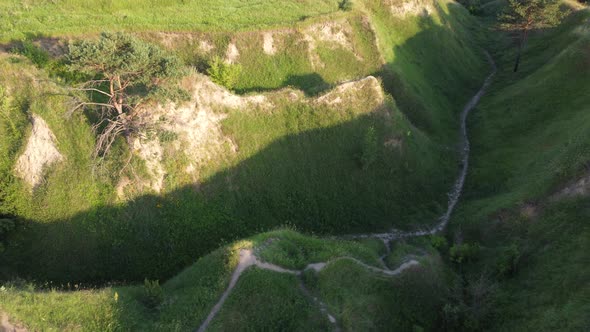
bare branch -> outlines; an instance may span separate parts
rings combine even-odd
[[[119,121],[107,120],[109,123],[98,137],[93,155],[95,159],[101,155],[107,154],[113,144],[118,136],[123,132],[127,131],[127,124]]]
[[[113,108],[113,106],[109,104],[104,103],[86,102],[79,102],[78,104],[67,112],[67,116],[69,116],[79,109],[84,107],[87,106],[93,105],[94,106],[101,106],[111,109],[109,108]]]
[[[104,79],[100,80],[90,80],[85,82],[81,84],[82,87],[87,86],[89,86],[98,85],[102,83],[108,82],[111,81],[107,79]]]
[[[101,90],[94,88],[70,88],[70,90],[79,91],[92,91],[100,93],[111,98],[113,98],[114,97],[110,94]]]

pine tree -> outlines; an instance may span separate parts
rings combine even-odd
[[[509,4],[504,13],[500,17],[504,27],[520,31],[519,46],[514,69],[514,73],[518,71],[519,66],[522,54],[531,30],[548,27],[552,27],[558,25],[563,18],[567,13],[560,9],[560,1],[556,0],[509,0]]]
[[[129,139],[130,135],[136,130],[133,118],[135,109],[165,82],[169,80],[180,76],[182,67],[180,60],[176,57],[165,54],[161,49],[127,34],[119,33],[101,33],[99,40],[85,40],[74,43],[69,46],[68,60],[70,69],[87,74],[94,78],[84,83],[75,90],[98,94],[99,98],[87,100],[81,100],[71,111],[82,108],[94,106],[101,107],[100,122],[96,127],[103,127],[102,132],[98,137],[95,155],[106,154],[117,136],[122,135]]]

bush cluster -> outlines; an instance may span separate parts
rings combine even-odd
[[[477,257],[479,253],[480,249],[479,245],[476,243],[471,244],[467,243],[461,244],[456,244],[451,247],[449,251],[449,255],[451,260],[452,261],[459,264],[467,262],[474,261]]]
[[[11,50],[15,53],[20,54],[26,57],[32,61],[37,67],[42,68],[48,65],[50,61],[50,57],[48,52],[37,46],[28,40],[24,40],[17,46]]]
[[[339,9],[345,11],[349,11],[353,9],[354,4],[352,0],[342,0],[339,5]]]
[[[236,86],[237,82],[242,70],[241,66],[237,64],[232,64],[224,62],[220,57],[216,56],[210,61],[208,70],[207,71],[208,75],[211,77],[212,81],[227,88],[227,89],[232,90]]]
[[[160,285],[158,280],[148,280],[147,277],[144,281],[143,292],[141,300],[148,308],[153,309],[157,307],[163,302],[164,296],[163,291]]]
[[[482,13],[482,5],[480,0],[460,0],[459,3],[465,7],[472,15],[481,15]]]

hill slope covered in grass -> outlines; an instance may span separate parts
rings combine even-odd
[[[31,286],[12,284],[5,286],[0,294],[2,309],[8,311],[15,320],[26,323],[32,330],[71,329],[86,331],[104,331],[127,330],[155,331],[168,330],[177,331],[196,330],[203,321],[226,287],[237,264],[241,250],[257,248],[256,252],[265,261],[290,269],[302,268],[308,264],[325,261],[340,257],[353,257],[369,265],[380,268],[379,257],[385,250],[383,244],[376,240],[355,241],[329,240],[305,236],[292,231],[283,230],[258,235],[221,248],[202,258],[173,278],[163,283],[158,292],[146,286],[107,287],[96,290],[77,290],[78,285],[72,285],[69,292],[40,289]],[[345,330],[382,329],[397,328],[405,330],[420,326],[430,330],[439,323],[438,310],[446,295],[444,268],[436,251],[425,241],[407,244],[419,251],[421,264],[397,276],[380,275],[350,260],[335,261],[319,272],[307,271],[302,277],[307,291],[301,290],[296,276],[268,271],[253,266],[245,272],[212,324],[210,330],[276,329],[289,330],[331,330],[332,325],[311,297],[319,298]],[[150,300],[155,301],[155,307],[149,306]]]
[[[459,112],[484,75],[485,59],[470,31],[478,31],[477,22],[454,2],[422,2],[429,15],[411,11],[400,13],[372,2],[344,14],[347,20],[327,21],[321,26],[302,24],[304,39],[295,56],[304,59],[306,64],[293,70],[305,76],[309,71],[325,80],[331,89],[305,93],[283,88],[284,83],[277,83],[278,91],[240,96],[231,94],[194,71],[182,82],[192,96],[188,103],[176,105],[151,105],[143,111],[150,128],[138,137],[131,152],[122,140],[117,142],[112,154],[97,169],[91,159],[93,114],[76,114],[65,120],[64,114],[72,104],[64,94],[72,77],[64,76],[59,58],[42,61],[26,52],[39,68],[33,67],[28,59],[15,55],[3,55],[1,79],[10,101],[3,112],[24,123],[14,129],[5,118],[0,119],[2,126],[15,135],[6,145],[9,157],[3,170],[7,180],[2,184],[8,194],[0,212],[17,218],[20,228],[7,240],[2,262],[2,274],[60,283],[77,282],[97,284],[113,281],[140,281],[145,278],[166,279],[224,243],[284,225],[292,225],[305,232],[328,234],[386,230],[392,227],[410,229],[429,224],[444,210],[448,192],[456,172]],[[33,190],[11,172],[30,135],[26,119],[34,113],[44,119],[55,136],[55,144],[64,159],[48,168],[42,182]],[[262,48],[244,48],[239,34],[232,35],[245,73],[263,71],[267,62],[249,62]],[[343,83],[338,80],[357,78],[349,69],[348,57],[359,63],[379,57],[383,62],[364,67],[360,74],[377,76]],[[445,63],[447,70],[434,77],[434,68]],[[364,31],[346,38],[346,26],[356,26],[349,31]],[[230,48],[226,38],[215,49]],[[338,78],[328,75],[341,70],[347,74]],[[277,42],[276,50],[293,49]],[[215,34],[199,36],[215,42]],[[424,56],[438,51],[439,56]],[[255,37],[263,40],[263,31]]]
[[[481,249],[479,261],[464,267],[465,278],[486,274],[496,289],[489,299],[493,304],[486,319],[490,330],[555,330],[566,331],[587,330],[590,326],[587,313],[590,309],[590,272],[587,262],[590,249],[589,202],[587,181],[590,158],[590,96],[588,92],[590,88],[590,36],[587,23],[590,15],[586,9],[575,13],[557,28],[534,33],[525,51],[523,65],[518,73],[512,73],[514,52],[496,53],[500,66],[499,77],[475,112],[471,123],[473,151],[472,167],[466,186],[465,199],[452,226],[456,234],[463,234],[465,241],[479,242]],[[500,40],[500,45],[507,45],[508,40]]]
[[[140,31],[147,30],[166,31],[217,30],[241,30],[279,26],[295,22],[307,18],[336,12],[340,8],[337,0],[299,1],[271,0],[262,2],[250,0],[246,1],[222,1],[218,0],[194,1],[171,0],[159,1],[145,1],[137,0],[121,2],[115,1],[80,1],[76,0],[62,1],[23,1],[10,0],[0,3],[0,10],[3,14],[0,18],[0,25],[5,27],[0,35],[1,42],[21,38],[28,35],[54,37],[65,35],[93,34],[97,31],[111,30],[120,31]]]
[[[99,169],[90,157],[95,138],[92,113],[80,113],[64,118],[70,100],[64,94],[73,77],[64,74],[58,51],[42,62],[34,53],[0,54],[1,113],[0,160],[0,215],[16,223],[16,228],[0,234],[0,311],[33,330],[134,331],[197,330],[212,314],[208,330],[454,330],[586,330],[590,327],[587,253],[590,249],[589,206],[589,49],[588,9],[575,12],[557,28],[533,32],[518,74],[511,71],[516,49],[505,31],[486,31],[464,8],[451,1],[364,1],[355,1],[352,11],[321,15],[337,9],[337,3],[319,2],[309,7],[298,1],[291,14],[317,16],[294,24],[294,16],[278,17],[281,2],[269,2],[268,16],[245,27],[238,19],[160,31],[161,20],[136,11],[137,35],[165,47],[194,67],[181,83],[192,97],[184,104],[154,103],[142,111],[148,127],[129,148],[122,139]],[[380,240],[334,236],[432,226],[445,208],[447,193],[458,171],[459,113],[488,72],[482,44],[498,63],[498,75],[468,122],[472,151],[464,196],[445,234],[395,240],[388,249]],[[44,169],[40,183],[33,189],[14,170],[34,133],[33,117],[42,118],[54,137],[52,141],[62,158]],[[216,56],[243,67],[234,94],[216,85],[201,73]],[[57,8],[85,11],[74,2],[36,6],[30,13],[32,31],[43,12],[54,18]],[[53,35],[66,41],[69,27],[57,25]],[[137,3],[110,5],[119,14]],[[125,28],[105,16],[102,22],[116,30]],[[494,11],[504,5],[499,1],[485,10]],[[299,231],[275,230],[286,225]],[[483,17],[481,21],[492,25],[495,19]],[[264,26],[273,30],[244,31]],[[168,10],[182,4],[169,2]]]

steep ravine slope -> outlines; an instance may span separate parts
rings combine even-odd
[[[590,64],[589,11],[585,9],[574,13],[557,28],[534,33],[524,55],[521,71],[516,74],[511,71],[515,54],[505,49],[498,53],[499,76],[469,122],[472,129],[472,167],[466,183],[464,199],[451,226],[451,236],[478,247],[479,251],[473,262],[462,264],[459,268],[467,285],[478,280],[485,280],[479,287],[489,295],[479,301],[484,304],[478,310],[479,327],[488,330],[511,331],[538,330],[578,331],[589,330],[590,291],[588,260],[590,250],[589,199],[586,189],[590,156],[590,94]]]
[[[130,152],[121,140],[116,146],[113,155],[97,170],[89,157],[93,136],[88,119],[81,113],[66,121],[62,119],[69,102],[49,79],[35,80],[35,76],[44,77],[43,70],[33,69],[25,59],[12,55],[3,55],[3,82],[14,97],[8,110],[13,118],[26,119],[29,113],[42,117],[54,134],[62,160],[46,170],[44,182],[32,194],[26,184],[12,178],[13,157],[8,158],[6,192],[13,193],[3,203],[3,212],[19,218],[21,227],[8,241],[2,264],[2,275],[28,277],[62,283],[77,281],[95,283],[169,277],[225,242],[290,224],[303,231],[327,234],[382,231],[392,228],[413,229],[429,223],[444,211],[459,156],[459,112],[481,82],[488,66],[470,31],[477,31],[477,24],[462,7],[450,1],[422,2],[428,12],[378,12],[379,2],[370,2],[334,20],[302,23],[304,60],[309,62],[310,45],[337,72],[347,73],[351,63],[340,60],[356,54],[368,63],[370,56],[386,62],[375,73],[373,66],[363,67],[362,75],[374,74],[378,77],[349,81],[329,90],[310,92],[286,89],[242,96],[233,95],[211,84],[200,73],[189,76],[183,84],[194,96],[188,104],[151,106],[146,112],[150,128]],[[234,35],[236,48],[241,55],[235,61],[264,52],[264,45],[244,49],[240,33]],[[16,130],[20,138],[9,145],[15,159],[28,136],[26,124]],[[328,80],[353,79],[359,73],[332,78],[320,69],[312,73]],[[262,71],[266,63],[243,63],[244,72]],[[269,60],[291,54],[277,42],[275,55],[267,54]],[[268,32],[244,34],[262,42]],[[27,71],[32,78],[9,79]],[[365,45],[368,53],[350,52]],[[129,153],[134,155],[122,174]],[[446,68],[440,73],[434,69],[440,66]],[[280,66],[290,63],[278,61]]]
[[[454,185],[450,190],[447,209],[434,225],[425,230],[412,232],[403,232],[394,229],[386,233],[360,234],[351,234],[346,237],[361,239],[375,239],[383,241],[387,252],[380,257],[383,268],[371,266],[364,263],[353,257],[347,256],[336,257],[328,261],[311,263],[299,270],[286,269],[280,266],[262,261],[256,250],[240,250],[240,259],[228,286],[207,317],[199,327],[198,332],[204,332],[221,309],[229,295],[237,283],[243,272],[251,266],[264,270],[295,275],[299,277],[307,271],[318,273],[328,266],[343,260],[352,261],[371,272],[388,276],[396,276],[415,266],[419,267],[420,263],[409,255],[402,258],[405,262],[394,269],[390,269],[384,259],[390,254],[391,242],[437,234],[444,231],[457,204],[462,192],[469,165],[470,146],[466,126],[467,117],[484,94],[496,72],[496,66],[488,55],[492,70],[491,74],[487,77],[480,89],[467,104],[461,113],[461,168]],[[340,322],[328,311],[326,304],[316,297],[312,298],[322,313],[327,316],[334,330],[339,331]],[[300,279],[300,287],[305,290],[304,281]]]
[[[334,328],[331,317],[342,330],[467,330],[586,330],[590,327],[587,253],[590,249],[588,222],[590,207],[586,189],[588,173],[588,87],[588,11],[575,13],[559,28],[534,34],[520,74],[511,73],[512,54],[493,52],[500,69],[488,96],[484,97],[469,123],[472,140],[472,156],[465,194],[446,237],[454,246],[449,251],[440,246],[441,237],[408,238],[393,243],[390,253],[380,240],[368,238],[354,241],[320,238],[283,230],[257,235],[221,248],[199,259],[188,257],[179,266],[190,260],[197,262],[162,284],[162,296],[153,309],[153,287],[114,286],[78,291],[86,285],[68,284],[69,291],[47,291],[19,281],[0,287],[0,308],[34,330],[194,330],[202,323],[226,289],[243,253],[253,253],[257,259],[241,260],[261,267],[246,270],[209,327],[213,330],[326,330]],[[289,134],[293,128],[305,128],[290,146],[276,156],[265,156],[260,163],[250,163],[240,172],[223,171],[220,182],[192,184],[209,198],[219,194],[220,186],[233,188],[222,199],[231,202],[214,211],[186,208],[185,193],[174,193],[168,201],[157,195],[148,200],[123,187],[121,196],[138,200],[136,209],[119,214],[149,221],[150,212],[141,211],[151,204],[163,212],[157,216],[188,234],[184,242],[168,229],[144,225],[126,231],[139,233],[147,239],[145,246],[121,243],[134,238],[115,235],[114,248],[106,239],[114,235],[101,233],[116,223],[97,224],[93,218],[109,216],[102,211],[84,212],[75,232],[65,226],[38,228],[50,233],[38,247],[49,252],[31,251],[43,261],[54,256],[43,268],[73,275],[97,277],[96,271],[108,271],[103,277],[125,272],[114,255],[124,255],[127,266],[147,275],[141,255],[127,255],[134,249],[146,250],[153,265],[165,276],[167,250],[176,253],[196,252],[175,244],[194,241],[220,222],[226,211],[234,209],[241,190],[249,187],[274,209],[290,212],[272,218],[293,221],[301,211],[308,212],[303,195],[293,200],[297,206],[267,199],[282,191],[259,175],[250,184],[239,178],[242,171],[246,179],[273,169],[258,165],[278,165],[294,154],[299,159],[309,158],[310,147],[324,142],[327,128],[349,125],[350,119],[362,118],[358,130],[338,130],[333,137],[357,132],[361,138],[373,126],[379,135],[411,131],[411,136],[378,136],[383,146],[401,149],[395,158],[406,158],[414,150],[416,162],[427,160],[434,149],[428,143],[453,142],[460,121],[451,125],[454,111],[444,114],[468,85],[444,86],[444,75],[434,76],[436,61],[423,52],[424,65],[410,55],[446,35],[442,32],[421,34],[382,55],[388,62],[379,73],[387,92],[393,94],[394,105],[372,77],[347,83],[317,97],[306,99],[301,91],[285,90],[252,98],[233,95],[211,85],[222,96],[220,105],[230,101],[247,106],[214,111],[201,103],[159,111],[192,115],[185,119],[198,121],[200,115],[219,122],[209,126],[229,151],[254,150],[281,142],[282,131],[271,131],[281,123]],[[198,168],[200,178],[217,177],[216,168],[200,168],[186,146],[176,147],[188,133],[173,117],[153,120],[172,134],[157,135],[166,157],[145,153],[160,162],[186,154],[177,165],[161,165],[168,175],[162,181],[164,190]],[[75,158],[58,118],[43,110],[43,102],[25,106],[20,98],[10,105],[34,108],[34,114],[41,114],[55,133],[57,149],[66,157],[48,171],[43,189],[49,192],[57,179],[55,169]],[[3,122],[13,135],[1,152],[14,160],[24,149],[27,135],[19,139],[18,128],[27,128],[27,118],[17,111],[13,122]],[[333,139],[315,157],[319,162],[310,167],[273,173],[303,181],[296,173],[310,174],[327,160],[330,171],[318,175],[327,178],[343,159],[331,164],[325,156],[335,152]],[[376,13],[373,22],[379,44],[395,39],[394,20],[378,21]],[[197,230],[175,221],[184,216],[187,221],[202,211],[212,212],[207,227]],[[311,230],[316,222],[329,225],[324,234],[347,229],[317,216],[293,224]],[[272,118],[285,112],[264,106],[282,101],[305,105],[288,111],[289,117]],[[403,18],[430,32],[438,23],[417,15]],[[233,210],[251,214],[245,222],[267,218],[252,199],[253,209]],[[379,101],[382,95],[387,107],[371,107],[368,121],[357,107]],[[392,226],[371,224],[367,203],[361,223],[372,231]],[[388,114],[404,124],[391,131],[380,126]],[[413,177],[403,189],[405,194],[424,190]],[[15,237],[8,252],[14,257],[24,238]],[[415,14],[431,15],[438,5],[419,7]],[[68,208],[63,208],[45,221],[61,221]],[[61,232],[65,233],[63,244],[46,245]],[[237,161],[221,159],[216,161],[227,170]],[[304,143],[310,127],[320,138]],[[236,225],[235,219],[226,221],[223,236]],[[324,118],[325,114],[342,116],[343,124]],[[205,77],[194,75],[188,81],[209,83]],[[426,214],[419,218],[425,226],[435,221]],[[381,160],[374,167],[389,166],[396,161]],[[402,7],[411,13],[416,5],[408,2]],[[263,127],[271,135],[251,135]],[[154,179],[148,168],[139,178]],[[464,83],[460,76],[469,74],[458,71],[452,78]],[[375,2],[366,1],[367,10],[375,10]],[[403,196],[386,196],[394,202],[402,201]],[[17,271],[34,271],[22,263]],[[456,174],[456,165],[448,165],[449,173]],[[31,202],[21,197],[20,209]],[[351,105],[343,117],[340,106]],[[447,60],[452,68],[462,60]],[[75,254],[64,263],[56,259]],[[110,255],[96,255],[95,250],[104,250]],[[77,133],[90,137],[86,127]],[[476,250],[455,254],[464,247]],[[13,60],[18,69],[28,65]],[[452,9],[444,19],[453,21]],[[118,178],[109,189],[114,194]],[[37,199],[48,194],[37,190]],[[87,121],[81,116],[78,123],[84,126]],[[270,194],[255,189],[262,185]],[[140,161],[137,170],[148,165]],[[400,212],[409,207],[400,203]],[[349,104],[344,96],[354,96]],[[425,174],[432,170],[423,164]],[[412,145],[411,137],[420,136]],[[400,265],[405,272],[396,274]],[[18,203],[11,211],[19,211]]]
[[[452,2],[415,2],[397,5],[387,2],[368,1],[347,20],[309,25],[306,52],[318,41],[338,44],[325,50],[316,44],[320,61],[336,66],[322,73],[317,57],[306,55],[313,73],[326,79],[324,83],[306,79],[303,91],[291,89],[239,96],[222,89],[197,72],[183,82],[193,95],[190,103],[146,107],[144,119],[151,129],[139,136],[130,152],[121,144],[110,163],[94,173],[87,155],[93,141],[87,118],[79,113],[68,123],[56,109],[65,109],[67,98],[46,98],[60,93],[60,85],[34,78],[46,76],[21,57],[3,55],[2,69],[8,78],[25,71],[31,76],[19,82],[3,79],[12,98],[4,111],[21,121],[10,129],[16,136],[5,145],[8,156],[16,159],[27,141],[27,115],[44,117],[64,158],[44,170],[44,181],[34,192],[17,178],[1,184],[12,192],[2,209],[21,221],[19,229],[8,239],[7,250],[1,258],[3,276],[33,278],[44,282],[39,290],[20,281],[6,284],[0,291],[0,308],[34,329],[113,330],[185,330],[199,327],[226,287],[241,253],[253,251],[271,267],[301,271],[310,263],[331,262],[325,266],[301,273],[303,290],[292,276],[254,269],[247,270],[210,328],[222,330],[240,329],[325,330],[333,327],[331,317],[345,330],[388,329],[434,329],[441,324],[440,309],[445,300],[452,277],[428,238],[402,240],[389,249],[378,239],[347,241],[307,236],[288,231],[264,233],[206,254],[223,243],[284,225],[292,225],[303,231],[334,235],[380,231],[393,227],[414,230],[422,225],[431,226],[447,208],[447,191],[453,186],[459,158],[466,169],[465,114],[459,112],[484,79],[487,63],[469,30],[478,28],[463,8]],[[357,72],[349,72],[350,62],[329,62],[354,49],[354,42],[340,43],[339,27],[360,22],[379,60],[378,66],[371,64]],[[127,282],[145,278],[165,280],[161,289],[148,285],[79,289],[114,281]],[[131,171],[120,177],[113,171],[132,152]],[[269,57],[280,51],[262,32],[262,49]],[[248,53],[237,41],[227,54]],[[254,72],[266,65],[244,63],[246,72]],[[360,74],[372,76],[325,88]],[[272,88],[293,84],[279,80],[268,85]],[[9,177],[12,167],[10,163],[2,169]],[[263,88],[250,83],[243,90]],[[63,291],[46,291],[56,285]],[[24,86],[38,84],[32,92]],[[329,76],[342,70],[343,76]],[[363,287],[353,286],[361,279]]]

